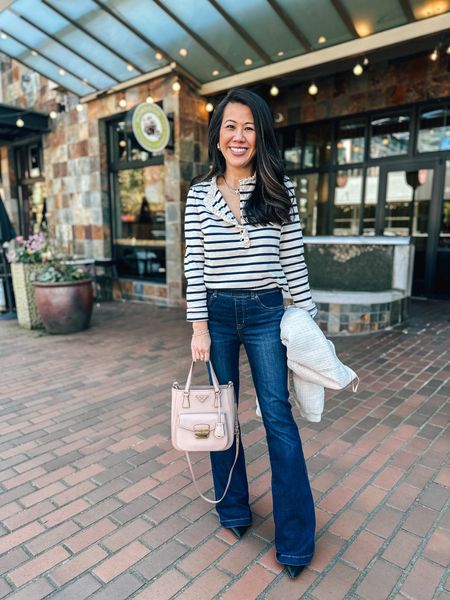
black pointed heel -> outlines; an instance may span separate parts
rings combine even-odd
[[[245,533],[249,527],[248,525],[244,526],[240,526],[232,527],[227,528],[234,533],[239,540]]]
[[[296,566],[290,565],[285,565],[285,569],[291,579],[294,579],[300,575],[302,571],[306,568],[307,565],[300,565]]]

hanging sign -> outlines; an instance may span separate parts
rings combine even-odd
[[[168,144],[170,137],[170,125],[166,115],[158,104],[144,102],[128,112],[127,119],[129,125],[130,125],[135,138],[139,145],[145,150],[149,152],[156,153],[162,151]]]

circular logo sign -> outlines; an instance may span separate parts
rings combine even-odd
[[[134,107],[131,120],[133,133],[137,141],[142,148],[150,152],[160,152],[167,146],[170,136],[170,126],[167,117],[161,108],[156,104],[146,102]]]

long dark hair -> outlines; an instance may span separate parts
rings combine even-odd
[[[237,88],[229,91],[225,97],[216,107],[209,126],[209,158],[212,163],[211,170],[201,179],[204,181],[224,174],[226,167],[226,162],[218,146],[221,125],[225,108],[230,103],[239,103],[248,106],[253,114],[256,136],[256,152],[255,159],[256,185],[253,193],[246,203],[245,208],[246,220],[253,225],[267,225],[271,223],[283,224],[289,221],[291,204],[288,192],[284,184],[285,173],[274,131],[272,114],[266,102],[257,94],[249,90],[241,88]]]

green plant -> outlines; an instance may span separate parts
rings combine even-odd
[[[42,268],[41,268],[31,275],[33,282],[48,283],[70,282],[89,279],[89,275],[84,270],[78,266],[62,260],[54,260],[43,263]]]

